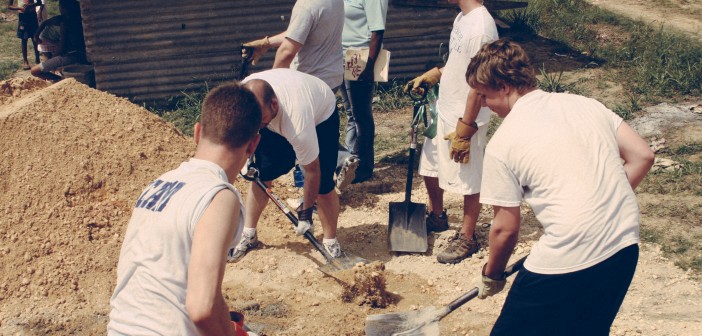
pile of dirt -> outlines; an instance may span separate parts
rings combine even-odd
[[[352,268],[353,276],[351,281],[345,282],[341,298],[344,302],[352,302],[361,305],[368,305],[374,308],[386,308],[392,302],[392,298],[386,288],[386,280],[383,273],[385,267],[382,262],[375,262],[368,264],[358,264]]]
[[[13,99],[24,95],[28,93],[48,87],[51,83],[47,81],[33,77],[23,78],[16,77],[5,81],[0,82],[0,104],[6,104]]]
[[[191,155],[194,148],[192,141],[163,120],[126,100],[88,87],[70,79],[32,93],[46,82],[28,79],[23,81],[11,80],[3,85],[14,97],[12,103],[0,105],[0,152],[4,153],[0,166],[0,292],[2,325],[44,333],[91,333],[90,327],[103,333],[121,243],[133,201],[148,182],[162,172],[172,168]]]

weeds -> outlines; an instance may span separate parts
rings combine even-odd
[[[205,82],[205,86],[202,90],[190,92],[183,92],[183,97],[171,98],[171,102],[174,107],[173,109],[163,110],[152,109],[152,112],[160,116],[165,120],[172,123],[183,133],[189,136],[193,136],[193,126],[198,122],[200,115],[201,107],[205,97],[209,91],[209,88]]]
[[[405,83],[397,80],[395,80],[386,85],[379,85],[376,92],[377,98],[374,102],[373,109],[376,112],[386,112],[404,108],[411,105],[411,101],[403,91]]]
[[[634,93],[627,93],[627,101],[623,104],[616,104],[613,111],[625,120],[630,120],[634,118],[635,113],[642,109],[641,103],[640,105],[641,96]]]

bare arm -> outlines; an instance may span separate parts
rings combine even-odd
[[[462,120],[465,124],[470,124],[476,120],[478,116],[481,106],[481,102],[476,90],[471,89],[468,94],[465,108]],[[477,131],[477,128],[470,127],[468,137],[472,137]]]
[[[303,209],[307,209],[313,206],[318,196],[321,178],[321,170],[319,161],[318,157],[309,164],[303,165],[305,174],[303,195],[304,199],[303,205]]]
[[[269,42],[272,47],[276,48],[280,46],[285,39],[286,32],[285,31],[271,37],[269,37]]]
[[[358,80],[363,81],[375,81],[374,76],[374,66],[381,49],[384,34],[384,30],[380,30],[371,32],[371,37],[369,45],[369,53],[367,62],[365,67],[363,71],[359,76]]]
[[[624,169],[632,189],[636,188],[646,175],[654,163],[654,154],[645,140],[639,136],[633,128],[623,121],[616,131],[616,139],[619,149],[621,158],[624,160]]]
[[[496,279],[501,278],[511,254],[517,242],[520,225],[520,207],[505,207],[493,206],[494,212],[494,217],[489,236],[489,257],[485,271],[485,275],[491,278]]]
[[[273,68],[289,68],[292,61],[297,54],[299,52],[303,45],[300,43],[288,38],[284,38],[277,51],[276,54],[273,66]],[[273,42],[270,43],[273,44]]]
[[[226,253],[235,231],[238,226],[240,206],[235,194],[229,190],[223,190],[217,193],[196,226],[193,238],[191,257],[188,267],[188,283],[185,306],[189,316],[202,335],[234,335],[234,330],[230,321],[228,308],[221,293],[221,287],[226,261]]]

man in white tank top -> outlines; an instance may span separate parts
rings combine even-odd
[[[194,157],[176,169],[162,175],[146,187],[136,202],[121,249],[117,272],[116,288],[110,302],[111,307],[108,335],[145,335],[149,334],[172,335],[247,335],[230,321],[229,310],[220,291],[228,251],[239,241],[243,227],[243,207],[240,194],[232,184],[249,156],[253,154],[260,138],[258,134],[262,119],[261,111],[254,95],[238,83],[227,83],[211,91],[204,100],[200,121],[195,127],[196,151]]]
[[[545,230],[516,277],[491,335],[608,335],[611,325],[631,283],[638,259],[639,225],[639,211],[634,190],[653,165],[654,155],[647,143],[621,118],[596,100],[566,93],[549,93],[537,89],[537,81],[526,54],[518,44],[503,39],[484,46],[470,62],[466,75],[468,82],[478,93],[482,102],[504,120],[487,145],[484,162],[484,171],[480,201],[494,207],[494,220],[489,237],[489,259],[483,268],[478,297],[483,298],[500,292],[505,285],[504,271],[518,238],[520,223],[520,206],[523,199],[529,204]]]

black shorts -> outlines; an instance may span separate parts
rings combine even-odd
[[[33,39],[35,34],[38,29],[38,23],[35,11],[32,9],[31,11],[24,13],[18,13],[18,19],[17,38],[24,39]]]
[[[255,163],[259,170],[259,176],[262,181],[271,181],[287,173],[294,167],[296,160],[296,156],[291,144],[282,136],[267,129],[260,130],[261,138],[260,142],[256,150],[254,158]],[[338,112],[336,109],[328,119],[316,126],[316,130],[319,149],[319,158],[321,174],[321,178],[319,190],[320,195],[326,194],[334,190],[335,186],[334,175],[337,163],[339,135],[339,128],[340,126]]]
[[[639,246],[635,244],[623,249],[604,261],[583,270],[564,274],[547,275],[534,273],[524,269],[520,270],[510,290],[500,314],[491,332],[491,336],[503,335],[566,336],[608,336],[611,326],[627,292],[635,271],[639,253]]]

